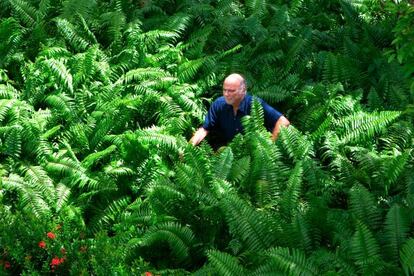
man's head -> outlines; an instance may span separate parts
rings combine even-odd
[[[231,74],[224,80],[223,87],[223,93],[225,100],[227,104],[235,106],[235,105],[238,106],[243,99],[246,93],[246,83],[244,78],[239,74]]]

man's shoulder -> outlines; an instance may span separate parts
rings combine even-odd
[[[218,109],[224,108],[226,106],[226,102],[224,98],[224,96],[220,96],[220,97],[213,101],[212,106],[213,108]]]
[[[225,101],[224,96],[222,96],[218,97],[215,101],[214,99],[213,104],[225,104]]]

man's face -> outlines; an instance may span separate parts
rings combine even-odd
[[[236,79],[232,79],[228,80],[227,79],[224,81],[223,88],[223,95],[227,104],[231,105],[238,104],[241,102],[245,94],[245,92],[242,86],[240,81]]]

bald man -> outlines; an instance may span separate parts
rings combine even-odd
[[[243,127],[241,123],[241,118],[246,115],[250,114],[253,97],[251,95],[246,94],[246,80],[239,74],[231,74],[224,80],[223,87],[223,96],[214,101],[209,110],[202,127],[198,129],[190,140],[191,145],[197,145],[207,136],[210,131],[217,131],[226,143],[230,142],[236,134],[243,132]],[[276,140],[282,126],[289,126],[290,122],[278,111],[259,98],[254,96],[261,104],[264,112],[265,125],[268,130],[272,132],[272,141]]]

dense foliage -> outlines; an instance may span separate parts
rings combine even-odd
[[[107,0],[0,0],[0,272],[8,274],[38,275],[48,273],[83,275],[138,275],[148,272],[161,275],[391,275],[414,273],[414,172],[413,167],[414,33],[414,8],[409,2],[373,0],[350,1],[182,0]],[[275,144],[263,127],[263,116],[260,105],[254,105],[251,116],[244,118],[245,134],[237,136],[229,145],[216,149],[204,141],[198,148],[186,142],[201,123],[211,100],[220,95],[222,79],[230,72],[240,72],[247,77],[250,92],[261,97],[285,114],[293,125],[283,130]]]

